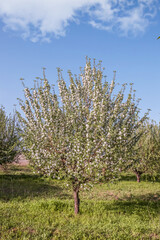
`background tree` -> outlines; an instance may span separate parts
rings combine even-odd
[[[1,165],[5,166],[7,163],[11,163],[16,155],[18,151],[18,141],[19,139],[17,129],[16,117],[15,115],[11,116],[12,115],[7,116],[4,108],[1,105],[0,110],[0,165]]]
[[[62,76],[62,72],[58,68],[58,81],[60,96],[60,101],[55,93],[53,87],[50,86],[44,72],[42,82],[36,81],[33,89],[25,87],[24,91],[25,95],[25,101],[19,100],[21,107],[25,114],[25,119],[18,113],[22,129],[22,143],[27,155],[31,159],[31,163],[38,172],[58,179],[64,178],[71,184],[73,191],[75,206],[75,213],[79,213],[79,190],[89,185],[103,180],[108,181],[112,180],[117,176],[120,171],[133,161],[132,154],[132,148],[138,140],[139,136],[137,130],[145,120],[146,114],[142,119],[138,120],[139,109],[137,105],[139,101],[135,101],[135,95],[131,86],[129,94],[125,94],[126,84],[123,85],[116,95],[114,92],[115,86],[115,79],[109,84],[103,77],[103,72],[101,64],[91,66],[91,62],[87,59],[85,68],[82,70],[80,75],[74,77],[69,70],[70,84],[68,88]]]
[[[140,182],[141,175],[144,173],[148,173],[148,174],[152,175],[155,173],[159,173],[160,171],[160,125],[154,122],[155,121],[149,122],[147,121],[141,129],[141,137],[137,143],[134,150],[135,154],[135,159],[134,163],[131,168],[134,173],[135,173],[137,178],[137,182]]]

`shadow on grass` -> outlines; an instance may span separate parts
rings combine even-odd
[[[127,197],[125,200],[119,201],[114,202],[114,204],[110,205],[111,210],[121,213],[126,214],[135,214],[141,216],[143,217],[141,218],[147,217],[143,214],[147,215],[147,213],[150,217],[152,215],[157,216],[157,214],[160,214],[160,201],[156,199],[156,201],[154,200],[153,202],[153,195],[147,194],[148,195],[136,196],[131,199],[127,199]],[[160,197],[160,194],[157,196]]]
[[[124,198],[119,200],[124,201],[129,201],[144,202],[142,201],[147,202],[158,202],[160,206],[160,191],[155,192],[153,195],[153,193],[149,193],[140,195],[131,195],[131,194],[127,196],[127,195],[123,197]]]
[[[46,179],[41,178],[37,175],[27,174],[22,174],[24,173],[16,175],[12,174],[8,174],[0,175],[0,200],[8,201],[10,200],[17,199],[21,200],[27,198],[32,199],[36,197],[45,198],[53,198],[51,197],[62,199],[67,199],[72,197],[71,195],[65,192],[64,187],[58,186],[60,185],[52,182],[54,181],[47,182]]]
[[[160,192],[153,195],[154,194],[149,194],[136,196],[132,196],[132,198],[125,198],[113,201],[96,201],[98,202],[91,200],[87,202],[87,201],[80,202],[82,203],[81,211],[81,215],[87,213],[91,215],[96,214],[104,216],[106,213],[106,215],[111,214],[125,215],[130,215],[135,214],[141,218],[142,218],[142,220],[147,218],[149,220],[151,217],[160,215]]]

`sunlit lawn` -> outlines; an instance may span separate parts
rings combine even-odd
[[[72,192],[64,181],[55,181],[43,178],[33,174],[29,167],[22,167],[12,166],[6,173],[1,170],[0,179],[0,217],[1,231],[0,240],[20,239],[18,240],[29,239],[37,240],[44,239],[48,240],[53,239],[75,239],[79,240],[88,239],[138,239],[160,239],[160,181],[151,182],[144,179],[141,183],[137,183],[134,175],[124,175],[120,181],[114,184],[98,184],[89,191],[81,192],[81,208],[79,216],[74,215]]]

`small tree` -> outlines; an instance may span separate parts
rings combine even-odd
[[[1,107],[0,110],[0,165],[2,165],[6,166],[7,163],[11,163],[14,159],[14,158],[17,153],[18,147],[17,149],[18,143],[18,135],[16,127],[16,118],[15,114],[12,118],[11,114],[10,116],[7,116],[3,107]]]
[[[36,81],[34,89],[25,88],[24,90],[26,101],[19,100],[21,107],[25,114],[25,119],[19,113],[19,118],[23,129],[22,138],[23,146],[35,169],[43,174],[49,175],[55,178],[64,178],[71,183],[74,195],[75,209],[75,214],[79,213],[79,190],[87,185],[104,180],[110,181],[114,179],[120,170],[131,164],[132,160],[131,156],[132,152],[132,148],[136,143],[139,137],[136,130],[141,126],[146,116],[138,121],[138,115],[139,111],[137,107],[138,101],[136,101],[131,85],[130,91],[125,101],[125,91],[126,85],[124,84],[118,93],[114,95],[115,82],[114,78],[110,85],[106,80],[103,80],[103,72],[100,63],[92,68],[90,60],[87,59],[85,68],[78,77],[73,75],[69,71],[70,84],[68,88],[62,76],[62,72],[58,68],[58,81],[61,101],[59,102],[58,98],[53,89],[49,84],[44,73],[44,77],[40,83]]]
[[[131,168],[134,173],[135,173],[137,178],[137,182],[140,182],[141,176],[143,173],[147,173],[151,175],[160,171],[160,125],[159,125],[152,121],[151,123],[147,122],[144,125],[141,129],[141,137],[137,143],[135,147],[135,159],[134,163]]]

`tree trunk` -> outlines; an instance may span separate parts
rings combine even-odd
[[[137,181],[139,184],[141,176],[142,173],[138,171],[134,172],[136,173]]]
[[[74,194],[74,209],[76,216],[79,212],[79,207],[80,203],[79,194],[79,188],[77,188],[73,190],[74,192],[73,196]]]

